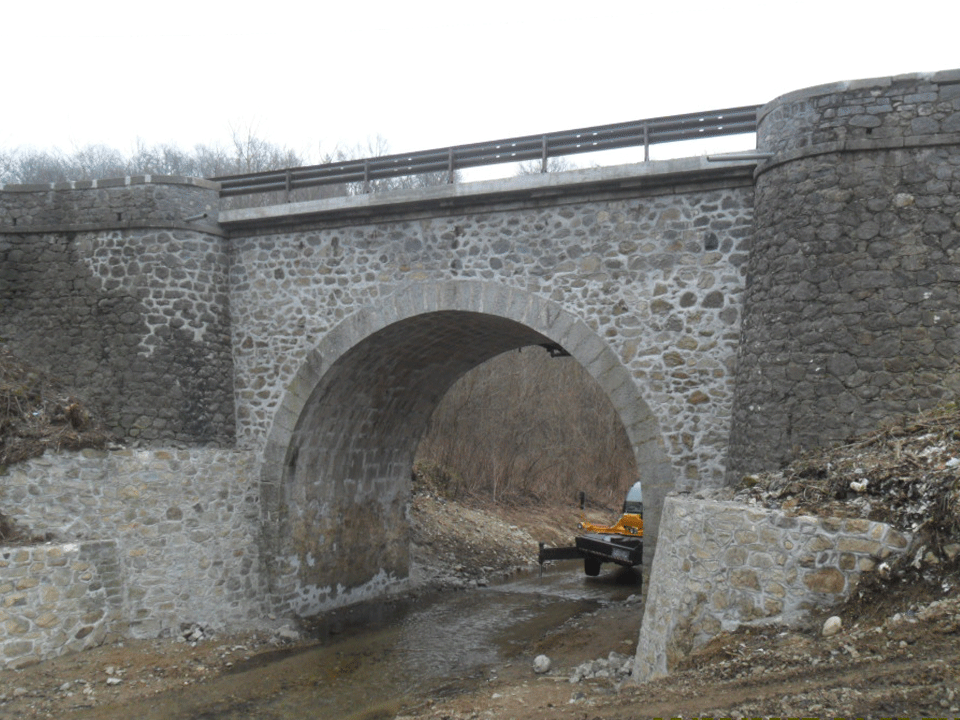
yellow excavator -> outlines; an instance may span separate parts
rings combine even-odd
[[[638,480],[627,492],[620,519],[614,525],[604,526],[588,522],[584,518],[585,493],[580,492],[581,517],[574,546],[554,548],[546,547],[542,541],[539,545],[538,558],[542,574],[543,563],[550,560],[583,559],[585,575],[597,577],[604,562],[611,562],[628,567],[634,567],[642,563],[643,539],[643,505],[641,484]]]

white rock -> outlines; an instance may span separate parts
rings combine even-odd
[[[545,655],[538,655],[534,660],[533,668],[536,673],[541,674],[548,672],[551,667],[551,659]]]
[[[822,633],[823,637],[829,637],[838,633],[842,627],[842,621],[840,617],[836,616],[832,616],[826,620],[823,626]]]
[[[292,641],[298,641],[300,638],[300,632],[286,625],[277,630],[276,635],[282,639]]]

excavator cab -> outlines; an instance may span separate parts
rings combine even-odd
[[[642,522],[643,510],[643,504],[641,483],[638,480],[628,491],[623,507],[623,515],[629,514],[638,515]]]

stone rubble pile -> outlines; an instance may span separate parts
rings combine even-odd
[[[213,631],[196,623],[181,623],[181,632],[177,637],[177,642],[186,642],[191,644],[195,648],[197,643],[205,639],[209,639],[213,637]]]
[[[592,680],[599,679],[612,681],[617,687],[631,676],[633,668],[633,658],[611,651],[607,657],[588,661],[577,666],[569,676],[569,682],[573,684],[579,683],[585,680]]]

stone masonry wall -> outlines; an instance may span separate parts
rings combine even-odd
[[[252,626],[259,622],[259,503],[255,465],[249,454],[235,451],[195,448],[50,453],[9,467],[0,484],[0,506],[12,511],[18,523],[38,533],[52,533],[59,544],[9,550],[12,560],[32,552],[30,563],[54,564],[55,557],[70,556],[61,543],[79,547],[82,560],[97,548],[105,549],[99,559],[86,561],[98,567],[113,620],[102,632],[115,632],[118,636],[151,637],[175,634],[185,622],[215,628]],[[57,612],[64,614],[59,625],[31,627],[30,632],[46,629],[52,636],[63,630],[70,619],[87,617],[91,594],[75,596],[78,577],[65,578]],[[37,615],[48,598],[43,595],[25,600]],[[43,565],[29,565],[29,573],[43,571]],[[47,640],[36,640],[34,651],[46,646]],[[72,599],[76,604],[71,612],[65,605]],[[8,575],[0,571],[0,588]],[[8,592],[19,592],[16,580]],[[114,552],[114,560],[103,559]]]
[[[776,468],[804,448],[829,445],[870,429],[888,417],[928,408],[960,392],[960,71],[834,84],[793,93],[768,104],[759,115],[758,148],[775,153],[757,169],[755,227],[746,289],[730,446],[729,480],[734,481],[747,472]]]
[[[77,543],[8,547],[0,546],[0,667],[15,667],[112,641],[121,638],[123,589],[117,546],[112,540]]]
[[[246,236],[233,229],[232,312],[236,358],[236,387],[239,445],[261,450],[285,390],[309,351],[344,318],[365,307],[374,306],[406,286],[460,279],[488,280],[551,299],[581,319],[617,353],[656,415],[680,484],[689,487],[716,485],[722,481],[732,396],[733,362],[739,337],[740,302],[751,229],[752,190],[747,186],[710,189],[687,188],[625,199],[590,198],[460,213],[436,213],[342,226],[321,219],[289,232]]]
[[[164,176],[138,176],[113,179],[25,185],[0,184],[0,232],[46,232],[51,231],[111,228],[122,229],[167,227],[172,228],[194,228],[199,224],[210,230],[216,222],[219,205],[218,184],[201,179]],[[188,224],[187,218],[197,218]]]
[[[884,557],[907,550],[909,538],[886,524],[866,520],[794,515],[731,502],[674,495],[665,500],[657,551],[649,581],[649,589],[637,651],[634,676],[641,682],[670,673],[680,660],[721,632],[746,624],[790,624],[799,621],[808,610],[835,604],[852,594],[862,573],[872,571]]]
[[[56,186],[4,186],[0,191],[0,334],[8,350],[84,392],[84,399],[120,437],[161,444],[171,442],[233,444],[234,420],[228,296],[228,256],[221,232],[213,225],[184,222],[192,214],[216,214],[218,199],[215,186],[205,181],[126,179],[75,184],[75,188]]]

